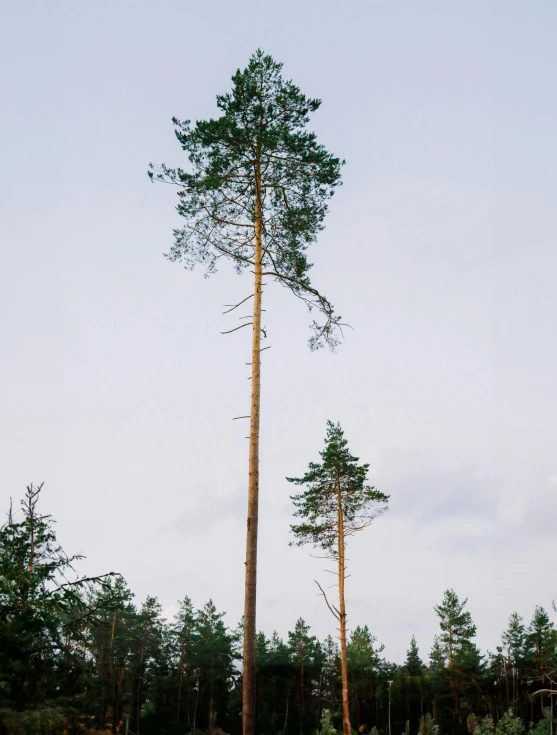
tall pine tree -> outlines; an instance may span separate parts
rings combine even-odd
[[[373,519],[386,509],[388,496],[366,484],[369,464],[358,464],[359,460],[349,452],[347,441],[340,425],[328,421],[324,450],[320,453],[322,463],[311,462],[306,474],[300,478],[287,478],[290,482],[306,488],[302,493],[291,497],[296,509],[294,515],[303,521],[291,526],[296,545],[310,544],[325,551],[328,558],[336,563],[339,604],[338,608],[330,604],[322,588],[320,588],[330,610],[339,623],[342,684],[343,724],[344,735],[350,735],[349,695],[347,653],[347,635],[345,593],[346,561],[346,545],[348,537],[370,525]]]
[[[251,380],[252,384],[249,441],[248,498],[245,580],[243,679],[243,711],[244,735],[254,734],[257,540],[258,536],[262,305],[264,279],[278,282],[322,316],[321,323],[313,322],[310,346],[314,349],[325,343],[334,348],[340,323],[329,300],[313,287],[308,276],[310,266],[306,251],[322,229],[328,200],[340,182],[341,161],[329,153],[306,128],[310,115],[320,107],[320,100],[308,98],[291,82],[281,77],[282,65],[258,49],[245,69],[234,74],[232,92],[217,97],[217,105],[222,114],[217,118],[195,123],[173,119],[178,140],[189,159],[189,169],[150,166],[150,179],[178,186],[179,201],[177,210],[186,221],[184,227],[174,231],[175,238],[168,257],[191,268],[200,263],[212,274],[222,258],[230,260],[239,273],[247,269],[253,274],[252,292],[228,310],[230,311],[253,298],[252,318],[230,331],[252,325]]]

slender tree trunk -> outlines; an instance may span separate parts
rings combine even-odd
[[[142,690],[144,667],[143,661],[144,663],[145,644],[143,639],[142,642],[140,652],[140,663],[138,671],[137,696],[136,711],[136,715],[135,730],[136,735],[140,735],[140,724],[141,702]]]
[[[340,483],[340,479],[337,474],[337,494],[338,516],[338,570],[339,604],[340,642],[341,673],[342,683],[343,725],[343,735],[351,735],[351,730],[349,714],[349,700],[348,677],[347,652],[346,625],[345,592],[345,548],[344,523]]]
[[[503,656],[504,675],[505,677],[506,690],[507,698],[507,711],[510,707],[510,700],[509,687],[507,671],[506,660]]]
[[[287,725],[289,710],[289,705],[290,689],[288,689],[287,692],[286,702],[285,717],[283,731],[283,733],[286,733],[286,729]]]
[[[258,159],[256,163],[255,242],[255,262],[252,347],[252,386],[250,419],[248,505],[246,544],[243,667],[243,706],[242,711],[243,735],[255,735],[255,650],[256,628],[256,591],[259,479],[259,440],[260,418],[260,362],[262,282],[262,221],[260,164]]]
[[[388,735],[391,735],[391,698],[392,682],[389,682],[389,687],[388,708]]]
[[[299,703],[300,719],[299,723],[300,731],[300,735],[303,735],[305,728],[305,712],[304,689],[304,664],[302,660],[300,667],[299,686]]]
[[[110,651],[109,666],[110,678],[112,682],[112,728],[112,734],[117,733],[118,724],[118,720],[116,708],[117,692],[117,684],[115,675],[114,658],[114,644],[117,614],[114,610],[111,628],[110,645]]]
[[[120,667],[118,671],[118,675],[115,677],[113,697],[113,733],[117,733],[120,721],[121,705],[121,696],[123,673],[122,667]]]
[[[197,730],[196,729],[196,720],[198,704],[200,684],[199,675],[197,679],[196,693],[193,716],[193,735],[196,735]]]
[[[209,731],[210,735],[214,735],[215,731],[215,723],[214,700],[214,684],[211,680],[210,688],[209,711]]]
[[[179,674],[178,691],[177,700],[178,698],[177,707],[177,711],[176,722],[180,722],[181,702],[182,685],[183,675],[183,654],[181,651],[179,666]]]

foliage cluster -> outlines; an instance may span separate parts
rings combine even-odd
[[[231,631],[211,600],[197,610],[188,596],[182,600],[173,619],[166,619],[157,600],[150,596],[139,606],[121,576],[85,578],[72,571],[78,557],[68,557],[56,542],[52,518],[37,513],[38,488],[29,487],[20,511],[0,530],[0,725],[3,733],[55,734],[84,732],[90,729],[124,733],[127,718],[130,733],[153,735],[225,731],[235,735],[241,731],[241,675],[240,658],[241,626]],[[537,606],[529,626],[513,613],[496,654],[481,654],[473,640],[476,631],[465,602],[449,589],[436,609],[440,632],[426,664],[413,637],[402,666],[386,661],[383,648],[366,625],[354,627],[348,639],[351,719],[357,732],[387,733],[390,680],[392,733],[435,735],[444,733],[514,735],[551,735],[550,696],[540,690],[554,688],[557,632],[546,611]],[[271,735],[294,735],[341,729],[339,648],[332,636],[320,641],[300,618],[287,636],[257,634],[257,731]]]

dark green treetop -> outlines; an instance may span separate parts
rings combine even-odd
[[[450,666],[454,663],[456,657],[464,652],[471,642],[472,638],[476,636],[476,627],[473,622],[470,612],[466,610],[467,599],[460,601],[454,590],[450,589],[445,591],[441,604],[434,608],[439,618],[441,633],[439,640]]]
[[[432,647],[429,656],[429,668],[433,671],[438,671],[444,668],[446,663],[444,651],[439,640],[439,636],[435,634],[433,641]]]
[[[230,632],[223,621],[224,613],[218,612],[213,602],[209,600],[197,613],[196,625],[197,631],[198,664],[209,681],[219,680],[224,681],[235,673],[233,664],[237,657],[236,638],[234,634]]]
[[[320,452],[322,463],[311,462],[305,475],[300,478],[287,478],[289,482],[307,487],[303,493],[291,497],[296,509],[294,516],[304,519],[302,523],[290,526],[295,538],[295,546],[309,543],[321,548],[334,557],[338,554],[335,547],[338,533],[338,491],[340,494],[344,525],[344,536],[349,536],[370,524],[372,520],[386,510],[388,496],[366,484],[369,464],[359,464],[359,458],[351,455],[341,426],[328,420],[324,451]]]
[[[0,680],[0,701],[5,698],[10,705],[18,709],[43,701],[49,694],[53,683],[49,678],[57,654],[76,633],[86,619],[92,618],[103,607],[113,603],[115,595],[111,582],[114,575],[91,577],[77,575],[73,565],[84,557],[80,555],[68,556],[57,542],[51,517],[40,513],[37,507],[43,485],[35,486],[31,484],[27,487],[21,506],[22,519],[15,522],[11,510],[6,524],[0,528]]]
[[[404,665],[409,676],[419,676],[423,669],[424,665],[420,657],[417,643],[414,635],[413,634],[406,656],[406,660]]]
[[[533,617],[527,631],[526,639],[529,646],[532,659],[540,669],[552,665],[556,662],[557,638],[557,632],[552,623],[546,610],[540,606],[536,606]]]
[[[526,636],[526,631],[523,619],[517,612],[511,614],[507,630],[502,635],[502,640],[503,644],[507,649],[510,661],[513,666],[518,666],[524,663],[528,658],[528,644]]]
[[[357,626],[351,632],[347,647],[348,666],[351,672],[360,676],[364,675],[369,677],[380,668],[383,661],[381,654],[384,649],[384,644],[377,645],[377,638],[371,634],[368,625],[362,626]]]
[[[297,665],[307,665],[314,660],[317,649],[317,641],[316,637],[310,634],[310,626],[300,617],[296,622],[294,629],[288,633],[288,646],[292,661]]]
[[[180,261],[191,270],[197,263],[205,266],[207,275],[213,273],[222,257],[231,259],[238,273],[254,267],[256,218],[260,215],[262,227],[264,276],[277,281],[287,287],[311,309],[315,307],[325,320],[320,326],[314,321],[310,346],[315,349],[325,343],[334,346],[338,341],[336,334],[340,321],[329,301],[312,287],[308,274],[311,267],[306,254],[307,246],[316,240],[327,211],[327,202],[340,182],[341,160],[332,155],[318,142],[315,134],[306,130],[310,115],[320,107],[321,100],[306,97],[297,86],[281,77],[282,65],[259,49],[251,58],[246,69],[235,73],[231,92],[217,96],[217,105],[222,114],[218,118],[195,122],[174,120],[176,137],[189,158],[188,170],[150,165],[149,177],[153,180],[178,186],[177,212],[186,220],[184,227],[174,230],[174,243],[167,256],[171,261]]]

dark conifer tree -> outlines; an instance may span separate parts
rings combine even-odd
[[[453,590],[449,589],[445,591],[442,602],[434,608],[439,618],[439,623],[441,630],[439,641],[447,666],[447,673],[449,682],[453,695],[453,717],[455,722],[462,722],[461,701],[461,696],[463,673],[472,665],[477,665],[476,649],[472,641],[476,634],[476,627],[473,622],[470,612],[466,609],[467,599],[461,601]]]
[[[288,644],[291,660],[296,670],[297,678],[297,697],[298,703],[300,735],[305,735],[307,723],[307,695],[311,688],[311,677],[318,650],[317,638],[309,634],[310,626],[300,617],[296,622],[294,630],[288,633]]]
[[[402,669],[404,679],[405,699],[406,713],[411,735],[417,732],[419,724],[419,718],[424,715],[423,702],[423,684],[424,664],[419,654],[419,650],[415,637],[413,635],[406,655],[406,659]]]

